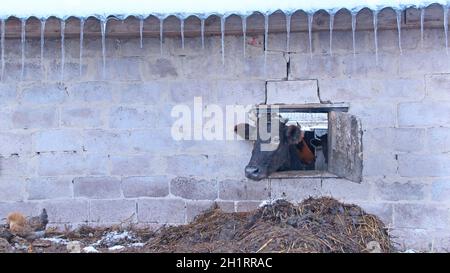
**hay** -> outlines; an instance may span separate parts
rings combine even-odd
[[[163,228],[152,237],[147,243],[144,250],[148,252],[323,252],[368,252],[368,242],[375,242],[381,252],[390,252],[394,251],[388,234],[383,222],[373,215],[365,213],[361,208],[355,205],[343,204],[332,198],[324,197],[320,198],[309,198],[296,206],[284,200],[280,200],[250,212],[234,213],[224,213],[217,205],[195,218],[193,222],[187,225]]]

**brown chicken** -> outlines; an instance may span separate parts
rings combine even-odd
[[[14,212],[9,214],[7,218],[7,224],[12,234],[28,239],[32,239],[37,238],[42,236],[48,222],[48,217],[47,213],[44,208],[39,216],[27,218],[22,214],[18,212]]]

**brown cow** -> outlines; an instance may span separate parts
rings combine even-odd
[[[250,179],[255,180],[260,180],[267,177],[273,172],[287,170],[305,170],[307,165],[313,164],[315,160],[315,156],[311,149],[305,140],[304,135],[299,126],[293,125],[288,125],[280,119],[276,119],[276,122],[279,122],[279,142],[276,148],[270,151],[261,150],[261,145],[270,142],[270,140],[262,140],[259,135],[255,127],[248,124],[239,124],[235,126],[235,132],[245,139],[255,140],[251,160],[245,168],[245,176]],[[270,131],[272,126],[269,122],[266,127]]]

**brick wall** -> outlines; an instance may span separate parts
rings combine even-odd
[[[270,34],[266,76],[264,70],[263,36],[247,36],[247,57],[243,59],[242,36],[227,36],[225,43],[225,66],[221,64],[220,37],[206,37],[206,49],[202,50],[200,38],[186,38],[186,47],[182,51],[179,38],[166,38],[164,44],[164,54],[160,56],[159,39],[147,37],[141,50],[138,39],[106,39],[106,78],[102,77],[101,40],[85,38],[84,56],[81,76],[79,68],[79,39],[66,39],[64,82],[60,82],[60,40],[46,39],[44,66],[40,62],[39,40],[27,40],[24,80],[20,81],[21,65],[20,40],[7,38],[5,79],[0,85],[0,216],[16,209],[34,215],[45,206],[53,224],[105,224],[116,223],[128,218],[143,224],[185,223],[216,200],[226,211],[241,211],[255,208],[263,200],[283,197],[297,202],[308,196],[330,195],[343,201],[357,203],[369,212],[378,214],[391,229],[402,247],[445,249],[450,246],[450,154],[450,57],[446,55],[442,29],[427,29],[423,47],[420,42],[420,29],[404,29],[402,33],[403,55],[399,54],[395,30],[379,30],[379,65],[375,64],[373,31],[357,31],[356,56],[352,49],[351,31],[337,31],[333,33],[333,56],[329,55],[329,32],[314,32],[312,59],[309,53],[306,33],[291,33],[291,53],[285,53],[285,34]],[[204,103],[231,104],[253,104],[266,102],[266,94],[285,99],[284,92],[293,93],[289,86],[302,87],[297,94],[290,94],[297,102],[324,101],[349,103],[351,113],[361,119],[363,128],[364,178],[360,185],[341,179],[274,179],[257,182],[245,180],[243,170],[250,157],[251,144],[241,141],[173,141],[170,137],[170,128],[174,119],[170,117],[171,107],[179,103],[193,104],[193,96],[202,96]],[[266,79],[274,82],[266,85]]]

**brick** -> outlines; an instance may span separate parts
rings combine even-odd
[[[0,86],[0,104],[1,106],[12,105],[16,103],[17,101],[17,97],[16,86],[13,84],[9,84],[1,83]]]
[[[301,202],[302,200],[312,196],[316,197],[321,195],[321,179],[271,179],[271,198],[276,199],[281,198],[296,202]]]
[[[2,110],[4,111],[0,111],[0,129],[5,130],[11,129],[14,127],[12,119],[13,113],[10,111],[6,111]]]
[[[388,203],[378,202],[358,202],[357,205],[358,205],[367,213],[372,214],[378,217],[383,222],[386,227],[391,227],[393,224],[393,205]]]
[[[394,127],[396,124],[396,108],[394,104],[386,103],[355,104],[352,103],[349,109],[349,113],[354,115],[361,120],[362,127],[366,128]]]
[[[250,211],[255,210],[258,208],[261,203],[260,201],[238,201],[236,205],[236,211],[239,212],[246,212]]]
[[[121,184],[120,179],[112,177],[81,177],[73,179],[74,187],[74,197],[83,197],[95,199],[104,199],[121,198]]]
[[[155,82],[137,83],[131,83],[121,84],[118,88],[120,91],[120,102],[123,104],[157,104],[168,100],[168,84],[165,82],[159,81],[161,82],[153,81]]]
[[[138,81],[142,79],[140,68],[143,64],[143,60],[141,58],[133,57],[117,57],[113,56],[106,59],[106,68],[103,72],[103,62],[104,61],[100,60],[96,63],[92,63],[94,67],[98,67],[95,71],[99,74],[96,75],[98,79],[112,80],[133,81]]]
[[[165,224],[166,223],[174,224],[175,223],[185,223],[185,209],[186,211],[185,201],[178,199],[138,199],[138,219],[139,223],[145,223],[145,222]]]
[[[426,83],[426,89],[427,97],[428,97],[434,100],[441,101],[446,100],[444,101],[449,101],[450,99],[450,74],[434,74],[430,75],[426,75],[425,77]]]
[[[72,198],[72,180],[69,178],[43,177],[37,177],[33,178],[27,179],[26,184],[26,191],[28,196],[28,200],[56,199],[65,198]]]
[[[210,181],[206,180],[199,180],[192,178],[178,177],[173,179],[170,183],[170,191],[173,195],[182,197],[187,199],[200,200],[214,200],[218,197],[217,194],[218,190],[217,189],[217,181],[213,180]]]
[[[396,175],[399,162],[398,163],[397,156],[393,154],[388,152],[380,153],[365,152],[363,162],[363,176],[383,176]]]
[[[436,127],[437,128],[433,128],[427,129],[427,134],[426,138],[428,142],[428,146],[427,149],[432,150],[438,152],[450,152],[450,128]]]
[[[221,105],[252,105],[264,103],[266,95],[265,88],[265,81],[261,80],[217,80],[215,86],[215,91],[216,95],[217,103]]]
[[[392,238],[393,243],[397,246],[400,251],[412,250],[416,252],[431,252],[431,250],[436,251],[442,251],[442,248],[437,246],[442,244],[446,238],[439,236],[437,230],[431,230],[415,228],[395,228],[390,231]]]
[[[16,177],[10,177],[2,175],[0,178],[0,198],[1,202],[6,202],[23,201],[25,197],[25,180],[24,178]]]
[[[39,204],[40,207],[46,209],[48,214],[49,222],[52,223],[81,223],[89,221],[89,204],[87,200],[65,199],[67,200],[50,201],[46,201]]]
[[[32,216],[37,216],[41,212],[39,207],[36,203],[32,202],[8,202],[4,202],[2,198],[2,202],[0,202],[0,223],[2,224],[6,224],[6,218],[10,212],[19,212],[23,214],[23,215]]]
[[[431,197],[432,195],[432,200],[435,201],[447,203],[450,199],[450,179],[442,178],[438,178],[438,179],[432,182],[431,188],[432,192]]]
[[[136,222],[137,218],[136,205],[136,201],[132,200],[90,200],[90,221],[100,223],[121,223],[123,222],[130,223]]]
[[[425,129],[417,128],[374,128],[365,130],[363,138],[364,143],[363,147],[365,152],[369,151],[375,153],[402,152],[419,152],[423,150],[425,145]]]
[[[390,101],[409,101],[422,99],[425,95],[424,80],[402,78],[392,79],[387,78],[383,79],[355,79],[351,78],[337,79],[331,79],[320,79],[320,96],[323,101],[330,101],[334,103],[339,102],[368,101],[383,101],[388,97]]]
[[[141,197],[166,197],[169,193],[169,178],[165,176],[150,176],[148,177],[127,177],[122,179],[122,187],[123,193],[126,198]]]
[[[424,161],[424,155],[406,154],[398,154],[399,170],[399,175],[407,177],[416,177],[414,176],[422,177],[431,176],[429,177],[450,176],[450,155],[445,154],[427,155]]]
[[[0,133],[0,155],[22,154],[31,152],[31,137],[29,134],[21,133]]]
[[[37,132],[33,134],[34,150],[37,152],[62,151],[78,151],[82,150],[81,136],[79,132],[75,130],[65,130],[50,130]]]
[[[37,156],[38,174],[45,176],[70,175],[78,175],[82,174],[93,175],[103,175],[107,173],[107,157],[102,156],[90,155],[85,156],[78,153],[44,153]]]
[[[147,62],[145,68],[144,66],[144,71],[146,72],[144,77],[146,80],[150,80],[154,78],[160,79],[163,78],[177,78],[179,75],[179,69],[172,59],[162,58],[157,58],[156,60],[149,62]]]
[[[322,187],[321,191],[322,195],[328,195],[333,197],[344,202],[351,200],[351,201],[356,200],[368,200],[371,188],[371,184],[365,181],[359,184],[345,179],[322,179]]]
[[[411,127],[432,126],[440,126],[449,125],[450,123],[449,119],[447,118],[450,114],[450,106],[448,103],[440,102],[414,102],[412,103],[403,103],[399,104],[398,109],[398,120],[399,126]]]
[[[264,200],[270,197],[269,190],[269,186],[267,181],[261,181],[239,180],[225,180],[219,182],[219,198],[225,200]]]
[[[194,220],[195,217],[200,214],[209,209],[213,206],[214,202],[215,201],[210,201],[206,200],[204,201],[187,201],[186,204],[186,222],[189,223]]]
[[[14,154],[6,157],[0,156],[0,176],[30,176],[35,173],[34,158],[24,155],[18,155]]]
[[[87,104],[111,103],[113,99],[112,94],[113,85],[107,82],[83,82],[74,84],[68,86],[68,90],[72,101]]]
[[[316,103],[320,103],[318,92],[318,85],[317,80],[303,80],[299,81],[271,81],[267,82],[267,104],[299,104]]]
[[[24,87],[21,93],[21,102],[25,104],[30,104],[35,105],[44,104],[55,105],[63,103],[67,100],[68,94],[66,88],[63,84],[47,84],[37,83],[39,84],[34,84],[30,86]]]
[[[374,194],[375,198],[380,200],[393,201],[402,201],[404,200],[417,201],[425,199],[426,193],[428,188],[427,184],[422,183],[418,182],[408,181],[401,181],[403,182],[395,181],[394,182],[383,180],[378,180],[375,184],[375,190]]]
[[[141,153],[168,153],[172,154],[177,151],[179,143],[172,139],[171,135],[170,128],[163,128],[159,129],[152,129],[126,130],[86,130],[83,137],[84,139],[84,147],[86,151],[105,154],[122,153],[128,153],[132,154]]]
[[[227,212],[225,213],[230,213],[235,212],[235,206],[234,202],[228,201],[216,201],[216,203],[222,211]]]
[[[448,228],[449,224],[449,209],[438,205],[418,204],[394,204],[394,226],[397,228],[424,228],[429,229],[444,228]]]
[[[85,130],[83,136],[84,149],[90,153],[94,153],[109,154],[129,151],[129,138],[131,133],[128,131],[113,131],[98,129],[93,130]]]
[[[161,124],[162,120],[159,120],[160,117],[164,118],[163,114],[157,112],[154,108],[144,107],[135,108],[129,107],[120,107],[116,108],[113,108],[110,113],[110,128],[128,129],[149,128],[154,128]],[[167,119],[170,114],[169,109],[167,109],[167,114],[165,118]]]
[[[430,50],[420,52],[416,50],[414,51],[406,52],[402,55],[397,58],[399,58],[398,69],[400,75],[405,75],[410,76],[415,75],[423,77],[423,71],[429,71],[435,73],[445,73],[450,71],[450,64],[441,57],[445,54],[445,45],[442,45],[441,50]],[[444,36],[441,40],[445,40]],[[425,41],[428,38],[424,38]]]
[[[167,164],[168,168],[167,172],[173,175],[184,176],[205,176],[210,174],[210,169],[207,164],[208,160],[208,156],[196,155],[176,155],[174,156],[169,156],[167,159]]]
[[[61,109],[61,126],[65,127],[84,128],[96,128],[105,126],[106,124],[104,116],[106,116],[103,110],[97,108],[89,107],[65,107]]]
[[[148,175],[161,174],[165,168],[164,163],[161,158],[153,156],[145,155],[134,155],[132,156],[111,156],[111,163],[112,165],[111,174],[115,175],[128,176],[144,176]]]
[[[214,82],[209,81],[185,80],[183,81],[172,81],[169,85],[170,100],[174,103],[186,103],[191,106],[194,102],[194,97],[201,97],[203,103],[213,103],[217,101],[217,96],[216,92],[211,92],[215,87]]]
[[[37,108],[23,108],[13,111],[11,115],[12,123],[12,127],[16,129],[31,129],[35,128],[40,129],[54,128],[58,126],[59,119],[57,110],[55,107]]]

